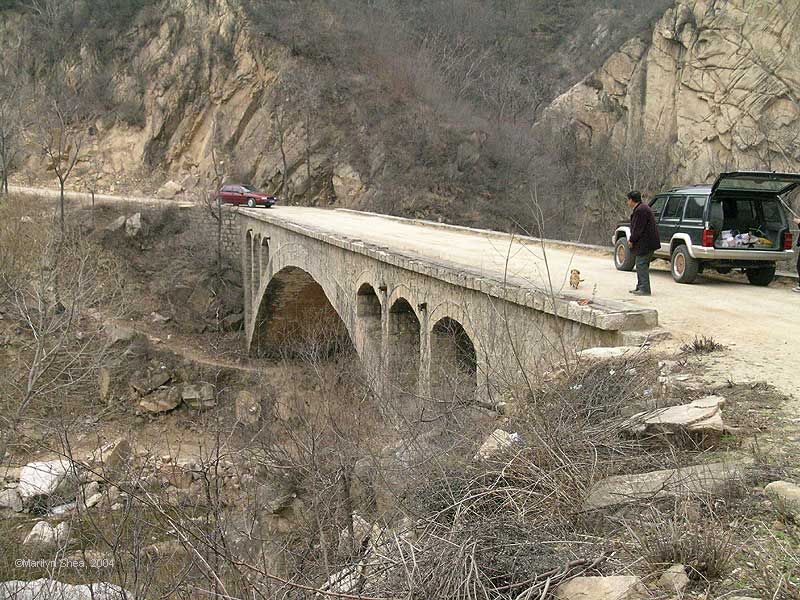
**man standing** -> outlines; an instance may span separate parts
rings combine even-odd
[[[641,193],[634,190],[627,194],[628,207],[632,209],[630,231],[628,245],[635,257],[635,267],[637,274],[637,288],[629,292],[635,295],[644,296],[651,296],[651,291],[649,275],[650,263],[653,257],[654,251],[660,248],[660,241],[658,231],[653,212],[650,207],[642,202]]]

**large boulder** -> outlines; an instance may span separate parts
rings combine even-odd
[[[474,457],[474,460],[489,460],[497,456],[510,449],[515,445],[521,444],[521,439],[518,433],[510,433],[501,429],[496,429],[484,442]]]
[[[775,481],[766,486],[765,492],[777,510],[785,516],[800,523],[800,486],[794,484],[786,481]]]
[[[139,236],[142,232],[144,228],[144,224],[141,213],[136,213],[126,219],[125,224],[125,233],[127,237],[133,238]]]
[[[0,600],[134,600],[134,595],[121,587],[105,582],[82,585],[65,584],[51,579],[39,579],[32,581],[22,581],[16,580],[0,582]]]
[[[182,185],[174,181],[167,181],[156,193],[157,198],[162,199],[171,199],[175,198],[178,194],[184,191],[184,189]]]
[[[76,464],[66,459],[59,459],[51,461],[29,463],[21,470],[19,484],[16,489],[24,505],[29,507],[35,503],[51,506],[63,503],[73,499],[80,481],[79,470]]]
[[[31,547],[36,550],[46,550],[65,547],[69,543],[70,528],[69,524],[65,522],[60,523],[55,527],[46,521],[38,521],[23,541],[23,545]]]
[[[585,510],[602,509],[639,501],[646,501],[658,498],[690,494],[711,495],[720,494],[729,490],[732,485],[741,485],[745,478],[745,469],[742,464],[723,462],[719,462],[676,469],[669,469],[637,474],[612,476],[597,482],[590,490],[584,505]]]
[[[634,576],[611,576],[607,577],[577,577],[559,586],[556,591],[556,598],[563,600],[634,600],[643,599],[648,597],[647,591],[639,578]]]

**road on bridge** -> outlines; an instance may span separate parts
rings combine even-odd
[[[707,358],[708,372],[721,381],[768,381],[787,394],[793,394],[797,383],[798,354],[800,350],[800,294],[792,294],[787,284],[774,283],[767,289],[720,277],[702,277],[693,285],[677,284],[672,280],[666,261],[656,261],[652,275],[653,297],[633,297],[627,291],[635,286],[635,274],[620,272],[614,268],[610,252],[555,243],[543,245],[535,240],[482,231],[413,222],[353,211],[276,206],[274,215],[301,226],[309,226],[389,248],[393,251],[430,259],[495,277],[507,277],[509,281],[541,288],[552,284],[556,290],[572,291],[568,284],[569,269],[579,269],[584,280],[578,292],[586,298],[607,298],[658,310],[660,326],[674,337],[664,345],[672,349],[692,340],[694,336],[709,336],[728,347],[727,352]]]

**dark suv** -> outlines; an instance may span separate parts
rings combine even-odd
[[[725,274],[735,269],[742,269],[752,285],[766,286],[773,280],[777,261],[792,257],[792,238],[784,198],[800,185],[800,174],[764,172],[734,172],[721,174],[712,186],[703,185],[671,189],[654,197],[649,203],[658,224],[661,246],[654,256],[670,260],[673,279],[680,283],[692,283],[704,269],[712,269]],[[618,270],[631,271],[634,266],[634,259],[627,245],[630,229],[628,224],[619,224],[613,235],[615,265]]]

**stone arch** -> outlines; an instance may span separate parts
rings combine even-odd
[[[250,337],[250,352],[260,356],[281,356],[312,352],[326,356],[343,349],[353,347],[348,329],[340,315],[341,308],[335,307],[323,286],[307,271],[297,266],[285,266],[274,274],[266,284],[257,304]]]
[[[355,304],[356,308],[355,315],[355,335],[356,345],[359,349],[363,364],[367,367],[370,379],[377,381],[380,376],[380,370],[383,360],[383,308],[379,297],[374,287],[369,283],[364,282],[357,288]]]
[[[443,402],[460,404],[469,403],[475,399],[478,386],[478,359],[475,345],[462,323],[452,317],[444,316],[434,323],[430,335],[430,377],[431,393],[435,399]]]
[[[421,343],[422,328],[420,319],[409,301],[402,297],[398,297],[391,305],[387,315],[387,356],[386,365],[388,382],[393,388],[396,395],[406,396],[417,395],[420,381]]]

